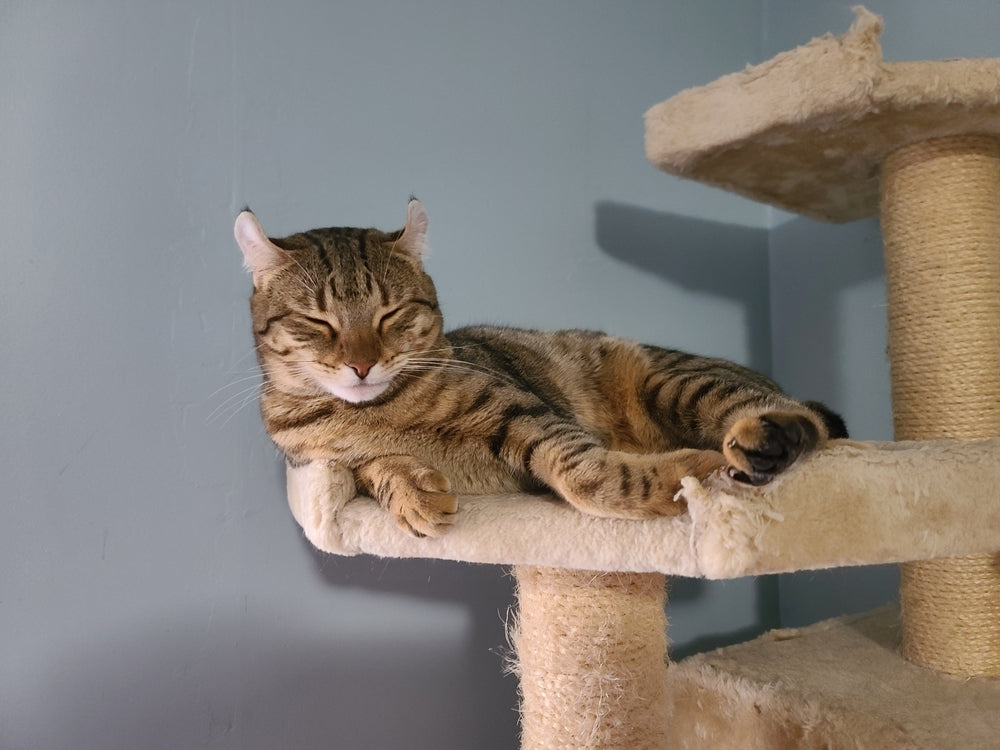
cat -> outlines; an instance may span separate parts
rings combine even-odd
[[[723,468],[740,481],[761,485],[831,438],[847,437],[843,420],[820,403],[794,401],[768,378],[735,364],[582,330],[548,332],[479,325],[446,333],[434,285],[422,266],[429,218],[421,202],[411,198],[404,228],[394,232],[353,228],[317,229],[274,240],[268,237],[249,208],[238,215],[234,233],[254,282],[250,303],[255,344],[263,376],[261,411],[268,433],[290,463],[332,461],[353,471],[358,488],[376,499],[408,533],[423,537],[442,534],[455,522],[456,494],[550,491],[583,512],[598,516],[640,519],[685,512],[676,498],[682,476],[704,477]]]

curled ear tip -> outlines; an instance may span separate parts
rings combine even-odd
[[[237,215],[235,221],[236,226],[258,226],[260,225],[259,221],[253,211],[247,208],[240,211]]]
[[[242,245],[246,242],[260,241],[263,234],[263,229],[255,214],[250,209],[245,209],[236,216],[233,230],[237,241]]]
[[[408,203],[407,212],[408,221],[413,220],[417,220],[423,222],[427,222],[427,211],[421,202],[414,198]]]

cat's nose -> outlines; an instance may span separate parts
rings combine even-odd
[[[351,368],[355,372],[359,379],[365,379],[376,362],[373,359],[372,361],[354,362],[346,362],[347,366]]]

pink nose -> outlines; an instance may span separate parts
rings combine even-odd
[[[359,379],[365,379],[369,373],[371,369],[376,363],[375,361],[367,361],[363,362],[350,362],[346,363],[357,375]]]

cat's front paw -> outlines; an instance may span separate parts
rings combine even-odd
[[[388,508],[395,518],[398,525],[410,534],[419,537],[430,537],[439,536],[446,532],[454,522],[454,518],[457,511],[457,499],[450,491],[450,481],[437,470],[426,468],[413,473],[408,486],[397,491],[390,502]]]
[[[736,422],[725,436],[723,444],[723,453],[730,465],[730,474],[734,479],[754,485],[761,485],[770,481],[798,458],[816,447],[820,437],[816,424],[805,415],[785,412],[771,412],[759,416],[743,418]]]

